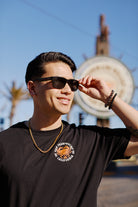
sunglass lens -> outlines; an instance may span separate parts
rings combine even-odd
[[[79,84],[77,80],[72,79],[68,80],[64,78],[60,77],[54,77],[52,80],[52,84],[54,88],[60,89],[64,88],[66,83],[68,83],[72,91],[76,91],[78,88]]]
[[[64,87],[66,83],[66,80],[64,78],[56,77],[52,80],[53,87],[59,89],[65,88]]]
[[[70,80],[69,84],[72,91],[76,91],[78,88],[79,84],[77,80]]]

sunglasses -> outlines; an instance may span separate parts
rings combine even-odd
[[[65,86],[67,82],[70,87],[72,91],[76,91],[78,89],[79,83],[77,80],[73,79],[67,79],[62,77],[54,76],[53,77],[39,78],[38,78],[32,81],[41,81],[39,82],[44,81],[46,81],[51,80],[52,84],[53,87],[57,89],[61,89],[65,87]]]

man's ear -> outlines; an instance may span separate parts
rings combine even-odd
[[[34,82],[33,81],[29,81],[27,84],[27,87],[31,96],[34,97],[32,96],[36,95]]]

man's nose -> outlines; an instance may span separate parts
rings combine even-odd
[[[62,90],[65,94],[65,92],[71,93],[72,92],[70,87],[68,83],[67,82]]]

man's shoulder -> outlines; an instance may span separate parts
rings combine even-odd
[[[65,121],[63,121],[63,124],[66,129],[70,130],[73,129],[71,130],[85,131],[83,132],[88,131],[98,132],[101,131],[102,128],[95,125],[77,125],[73,123],[71,123],[71,124]]]
[[[27,128],[26,124],[25,126],[25,121],[21,121],[23,122],[19,122],[11,126],[9,129],[14,129],[23,128]]]
[[[15,133],[20,130],[23,129],[27,128],[27,127],[24,122],[23,120],[23,122],[19,122],[4,130],[0,132],[0,138],[4,136],[7,136],[13,134],[11,133]]]

